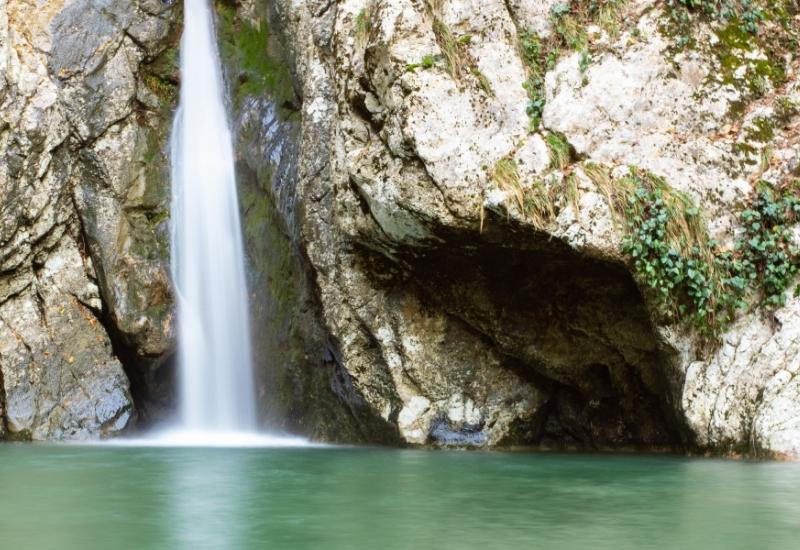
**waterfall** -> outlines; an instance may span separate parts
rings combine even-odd
[[[256,419],[243,248],[231,136],[223,100],[223,83],[209,0],[185,0],[185,21],[180,54],[181,84],[180,101],[172,132],[171,148],[172,170],[171,234],[172,254],[172,274],[177,296],[178,322],[179,396],[181,429],[191,432],[248,432],[256,430]]]

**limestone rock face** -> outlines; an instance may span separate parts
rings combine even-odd
[[[789,456],[800,456],[800,419],[797,409],[800,396],[796,374],[800,368],[800,305],[795,297],[788,302],[786,307],[776,312],[773,321],[750,317],[743,319],[726,335],[719,351],[708,359],[695,361],[688,365],[683,395],[683,407],[690,427],[697,435],[700,445],[735,449],[743,446],[753,452],[763,449],[770,449]]]
[[[119,431],[126,426],[133,412],[127,380],[120,363],[113,354],[105,331],[95,316],[100,300],[97,286],[86,278],[86,265],[73,241],[65,238],[50,254],[30,287],[2,304],[0,308],[3,330],[0,342],[6,410],[5,419],[11,433],[38,440],[53,439],[86,439]]]
[[[22,1],[0,2],[0,193],[0,406],[7,437],[42,439],[87,439],[119,433],[135,415],[129,382],[118,357],[124,349],[130,369],[144,369],[166,355],[172,347],[171,294],[168,278],[168,237],[165,223],[169,192],[168,182],[159,172],[171,101],[149,90],[147,84],[160,83],[169,90],[169,70],[156,70],[169,44],[174,15],[170,3],[151,0],[115,2],[78,0],[40,3]]]
[[[252,24],[267,24],[280,36],[293,84],[293,161],[284,160],[293,177],[276,176],[276,164],[248,156],[281,227],[282,239],[298,258],[304,291],[316,297],[289,312],[317,310],[324,338],[304,350],[326,348],[314,370],[340,402],[359,412],[358,421],[404,443],[471,446],[523,444],[588,448],[637,447],[798,456],[797,341],[797,299],[773,311],[750,305],[713,345],[658,314],[658,305],[641,284],[622,245],[625,224],[615,217],[608,190],[591,166],[604,166],[611,181],[634,166],[659,176],[703,208],[707,234],[728,247],[742,231],[738,217],[759,179],[782,183],[798,175],[798,111],[786,108],[798,99],[797,52],[777,55],[720,23],[696,22],[691,47],[681,48],[661,1],[626,2],[620,13],[578,21],[582,34],[570,35],[559,3],[528,0],[407,0],[287,1],[247,3],[235,15]],[[527,54],[557,44],[544,62],[536,99],[522,86],[536,77]],[[325,439],[343,435],[318,423],[305,431]],[[547,189],[547,205],[526,203],[536,185]],[[501,185],[498,166],[514,165],[513,185]],[[252,122],[276,103],[244,108]],[[288,368],[301,379],[307,367]]]
[[[249,269],[258,391],[267,425],[320,440],[462,447],[533,445],[552,448],[644,448],[732,454],[800,456],[800,388],[797,384],[800,301],[788,291],[782,305],[764,307],[754,294],[713,341],[668,316],[625,247],[626,223],[618,182],[635,173],[653,174],[698,211],[696,225],[723,250],[732,250],[745,233],[741,215],[763,179],[776,190],[790,189],[800,175],[800,60],[787,44],[800,33],[797,1],[781,1],[784,16],[766,19],[754,32],[739,21],[674,20],[660,0],[586,3],[534,0],[251,0],[215,3],[222,60],[229,89]],[[180,7],[162,0],[70,0],[43,2],[0,0],[0,329],[0,438],[94,438],[119,433],[135,419],[153,420],[169,409],[174,320],[169,272],[167,136],[180,80],[176,65]]]

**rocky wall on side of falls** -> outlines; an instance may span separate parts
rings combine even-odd
[[[525,446],[576,449],[641,449],[777,456],[800,456],[800,299],[795,298],[791,251],[799,242],[792,191],[800,173],[800,81],[796,48],[800,7],[792,0],[718,19],[713,13],[671,11],[663,0],[560,2],[547,0],[221,0],[215,2],[221,58],[228,88],[247,253],[258,395],[264,425],[319,440],[462,447]],[[181,10],[177,3],[156,0],[35,2],[0,0],[0,147],[6,160],[0,174],[0,437],[46,439],[98,437],[163,418],[174,405],[174,317],[169,276],[167,136],[181,79],[176,67]],[[770,243],[755,230],[752,211],[772,230]]]
[[[22,0],[0,1],[0,209],[0,430],[10,439],[83,439],[120,433],[136,415],[129,377],[143,390],[164,372],[173,347],[174,327],[169,271],[169,185],[165,144],[177,91],[176,47],[180,20],[172,3],[158,0],[41,2]],[[168,406],[168,399],[159,401],[153,391],[153,409]],[[138,418],[147,417],[145,407],[140,407]]]
[[[235,11],[243,25],[269,26],[278,38],[294,89],[270,91],[292,120],[291,178],[270,172],[272,202],[296,260],[300,293],[314,297],[292,311],[316,310],[321,323],[315,372],[353,412],[357,424],[405,443],[440,446],[535,445],[550,448],[622,448],[675,449],[726,454],[797,455],[800,450],[799,301],[793,294],[796,273],[781,254],[798,245],[794,213],[775,231],[774,256],[753,258],[752,212],[769,217],[755,197],[794,192],[800,172],[797,53],[798,5],[790,1],[767,5],[756,28],[747,27],[749,11],[721,17],[697,11],[682,19],[663,2],[647,1],[583,3],[542,1],[280,0],[240,3]],[[633,210],[646,219],[661,204],[671,228],[698,242],[665,255],[682,264],[681,278],[648,280],[634,253],[656,254]],[[734,258],[696,284],[697,248],[709,266]],[[336,428],[315,423],[305,433],[337,439]],[[250,103],[243,118],[263,121],[266,110]],[[773,268],[786,274],[781,284],[765,277]],[[309,368],[302,361],[288,370],[299,376]],[[726,295],[745,286],[735,305]],[[246,162],[259,166],[258,154]]]

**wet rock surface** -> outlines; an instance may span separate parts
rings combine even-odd
[[[172,7],[159,1],[93,2],[78,0],[71,2],[3,2],[0,6],[0,146],[4,160],[0,174],[0,368],[3,372],[4,416],[9,437],[41,439],[84,439],[112,435],[124,429],[135,414],[127,376],[111,343],[113,338],[132,350],[124,367],[132,371],[170,352],[173,337],[166,226],[169,190],[163,152],[171,102],[147,89],[155,77],[148,69],[167,51],[176,17]],[[165,70],[161,83],[171,78]]]

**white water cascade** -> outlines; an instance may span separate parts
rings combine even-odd
[[[172,245],[172,274],[177,294],[180,427],[184,434],[216,436],[256,431],[256,417],[243,248],[231,136],[223,100],[223,83],[209,0],[185,0],[185,21],[180,53],[181,83],[180,102],[174,124],[171,143],[172,177],[171,229]]]

